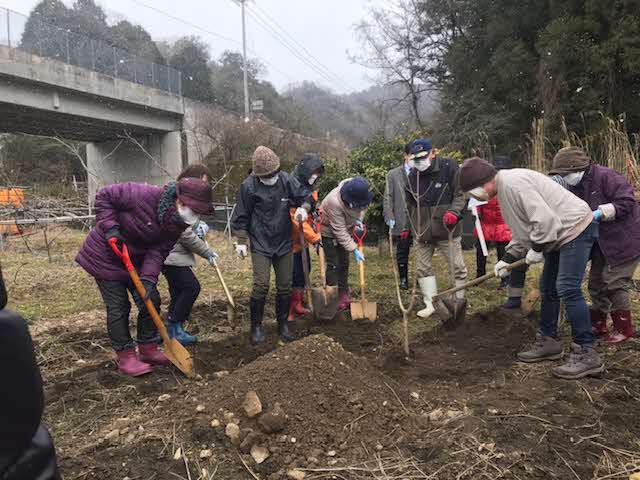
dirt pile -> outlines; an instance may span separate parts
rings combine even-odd
[[[323,335],[314,335],[295,342],[266,355],[218,380],[207,402],[218,407],[212,418],[194,421],[190,411],[191,430],[194,442],[216,441],[237,446],[243,453],[251,455],[256,447],[263,447],[269,450],[269,457],[259,464],[252,462],[257,471],[267,474],[274,473],[274,478],[282,478],[283,470],[318,465],[335,465],[343,459],[356,459],[368,452],[384,450],[386,433],[400,429],[408,416],[397,396],[407,398],[403,388],[370,366],[367,361],[344,350],[340,344]],[[234,427],[228,429],[229,424],[238,424],[239,433]],[[217,428],[211,428],[212,420]]]

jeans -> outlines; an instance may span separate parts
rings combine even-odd
[[[200,284],[191,268],[186,266],[172,266],[164,265],[163,272],[167,280],[171,297],[168,313],[168,321],[171,323],[183,323],[188,320],[193,306],[200,292],[201,288]]]
[[[137,329],[137,343],[157,343],[159,339],[158,333],[144,302],[131,281],[127,282],[96,280],[99,289],[107,310],[107,329],[114,351],[120,351],[135,348],[136,342],[132,338],[129,331],[129,317],[131,306],[127,293],[130,292],[138,309]],[[157,311],[160,311],[161,300],[157,287],[149,282],[142,281],[146,290]]]
[[[275,273],[277,295],[289,295],[291,291],[293,264],[293,256],[292,251],[279,257],[268,257],[255,253],[251,254],[253,269],[253,287],[251,297],[256,300],[264,300],[268,293],[269,289],[271,266],[273,266]]]
[[[336,239],[322,236],[322,240],[325,252],[327,265],[326,278],[326,282],[328,286],[333,286],[337,285],[341,289],[348,290],[349,287],[348,282],[349,271],[350,253],[340,245]]]
[[[591,324],[589,311],[583,295],[581,285],[592,247],[598,236],[598,224],[594,222],[577,237],[557,250],[545,254],[545,260],[543,272],[540,280],[541,306],[540,333],[545,336],[557,337],[558,318],[560,311],[560,298],[564,301],[567,318],[572,328],[572,336],[575,343],[581,345],[591,345],[595,342],[591,330]]]
[[[305,283],[303,265],[303,258],[302,251],[293,254],[293,273],[292,284],[294,289],[302,289],[305,287]],[[307,247],[307,257],[308,271],[311,272],[311,261],[309,251]]]

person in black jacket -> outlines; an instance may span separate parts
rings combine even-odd
[[[5,387],[0,397],[0,480],[60,480],[56,459],[54,444],[46,428],[41,424],[44,402],[41,376],[37,364],[32,341],[25,321],[20,315],[5,308],[7,301],[7,293],[0,268],[0,380]]]
[[[295,219],[305,222],[312,207],[312,202],[308,188],[302,188],[299,182],[293,181],[287,173],[280,171],[280,161],[277,155],[267,147],[259,146],[252,156],[253,167],[252,174],[245,179],[240,188],[231,222],[231,228],[237,240],[235,253],[242,258],[248,255],[247,243],[249,243],[253,268],[253,287],[250,300],[251,333],[250,340],[253,345],[264,342],[265,338],[262,323],[266,298],[269,288],[270,269],[273,265],[276,277],[276,316],[280,338],[287,342],[295,340],[289,330],[287,321],[291,291],[293,265],[292,260],[292,225],[289,209],[296,206]]]

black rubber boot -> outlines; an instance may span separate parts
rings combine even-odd
[[[400,288],[403,290],[407,290],[409,289],[408,278],[408,265],[406,264],[398,264],[398,268],[400,280]]]
[[[289,330],[288,314],[290,299],[290,294],[281,294],[276,296],[276,316],[279,334],[282,340],[286,342],[291,342],[296,339]]]
[[[250,312],[251,328],[250,341],[253,346],[264,342],[265,336],[262,325],[265,303],[265,299],[258,300],[251,297],[250,302]]]

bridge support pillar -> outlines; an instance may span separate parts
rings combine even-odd
[[[180,131],[153,134],[138,138],[86,144],[86,157],[89,181],[89,200],[92,205],[97,190],[109,184],[125,182],[136,182],[162,185],[177,177],[182,168],[182,144]]]

